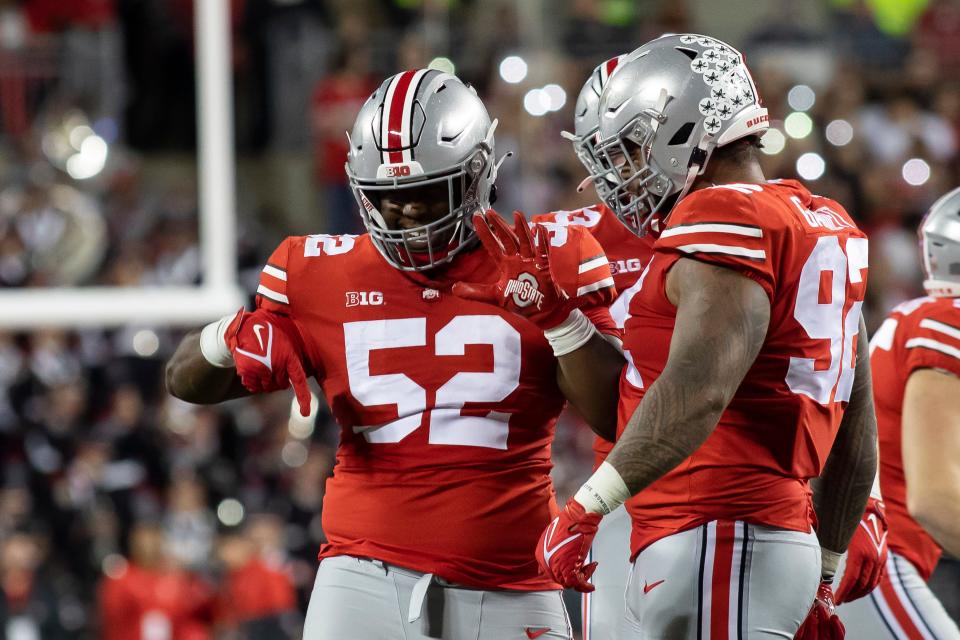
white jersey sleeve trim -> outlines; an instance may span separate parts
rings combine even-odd
[[[286,272],[278,268],[274,267],[270,265],[265,265],[262,271],[266,274],[282,281],[287,281],[287,276]]]
[[[608,277],[590,284],[579,287],[576,293],[577,297],[589,293],[608,287],[612,287],[614,285],[614,281],[612,277]]]
[[[928,329],[941,333],[955,339],[960,340],[960,329],[944,323],[929,318],[927,319],[923,319],[919,324],[919,328]]]
[[[762,238],[764,233],[761,228],[753,226],[719,223],[699,223],[701,224],[680,225],[669,228],[662,233],[660,237],[665,238],[680,235],[700,233],[720,233]]]
[[[261,284],[258,286],[257,293],[276,302],[285,304],[289,304],[289,300],[287,296],[270,289]]]
[[[912,338],[906,342],[905,346],[907,349],[918,348],[924,348],[936,351],[960,360],[960,349],[929,338]]]
[[[763,249],[750,249],[743,247],[713,244],[699,243],[679,246],[676,248],[686,253],[706,253],[721,254],[765,260],[767,255]]]
[[[600,256],[591,260],[590,260],[579,265],[578,274],[582,274],[589,271],[609,264],[607,258],[604,256]]]

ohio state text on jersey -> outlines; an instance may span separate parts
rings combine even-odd
[[[565,398],[556,383],[556,361],[542,331],[524,319],[493,306],[456,298],[447,291],[454,281],[495,281],[495,268],[482,248],[466,253],[435,274],[406,274],[388,265],[367,236],[314,236],[287,238],[272,255],[260,278],[258,305],[291,317],[302,335],[306,351],[304,359],[320,383],[342,433],[333,477],[327,482],[322,524],[329,543],[322,546],[319,557],[350,555],[371,558],[439,576],[459,584],[486,589],[542,590],[557,587],[539,574],[533,552],[540,532],[555,514],[549,444]],[[580,230],[552,240],[556,273],[573,274],[574,281],[559,283],[572,296],[589,291],[594,308],[585,310],[603,332],[617,332],[606,309],[613,297],[613,288],[591,286],[610,276],[606,264],[577,275],[579,267],[603,252],[589,234]]]
[[[925,581],[929,579],[941,555],[941,548],[907,511],[907,491],[902,459],[902,409],[904,392],[907,380],[914,371],[925,368],[942,370],[960,377],[960,299],[924,297],[906,302],[896,307],[875,334],[871,344],[871,362],[880,447],[880,482],[889,522],[888,544],[890,549],[910,561]]]
[[[666,362],[676,314],[664,291],[667,272],[678,259],[688,258],[732,269],[757,282],[770,298],[770,322],[764,345],[712,434],[702,446],[683,463],[627,503],[633,519],[632,553],[667,535],[717,519],[738,520],[806,533],[815,521],[807,479],[819,475],[834,440],[853,384],[860,316],[867,276],[867,239],[837,202],[812,194],[797,181],[788,180],[757,184],[727,184],[694,192],[679,203],[657,241],[653,258],[638,282],[621,296],[628,304],[625,339],[628,363],[621,380],[620,431],[632,416],[648,386],[659,376]]]

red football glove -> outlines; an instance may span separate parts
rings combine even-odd
[[[489,210],[484,214],[474,214],[474,224],[478,237],[498,269],[499,275],[497,282],[491,284],[458,282],[453,285],[452,292],[462,298],[490,303],[525,317],[543,330],[554,328],[564,322],[576,305],[558,285],[551,271],[549,258],[550,244],[548,231],[542,225],[536,225],[536,243],[524,216],[519,212],[514,212],[514,229],[510,228],[496,212]]]
[[[835,611],[834,595],[829,581],[823,581],[819,586],[814,603],[807,617],[801,625],[795,636],[795,640],[842,640],[845,636],[845,628]]]
[[[596,561],[584,566],[584,561],[596,534],[602,515],[595,513],[587,513],[582,505],[571,498],[561,512],[547,527],[541,536],[536,551],[536,557],[543,573],[566,588],[572,588],[581,592],[592,592],[596,588],[588,582],[597,566]]]
[[[297,330],[290,318],[263,309],[247,312],[241,309],[228,327],[225,335],[226,343],[234,357],[236,370],[245,388],[253,393],[271,392],[288,388],[292,384],[302,416],[310,416],[311,395],[301,360],[304,346]]]
[[[847,553],[846,562],[841,581],[836,591],[836,603],[840,604],[858,599],[867,595],[880,584],[884,573],[888,554],[887,543],[888,528],[884,503],[880,500],[870,497],[864,515],[850,543]]]

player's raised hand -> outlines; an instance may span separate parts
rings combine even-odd
[[[584,561],[596,534],[602,515],[588,511],[572,497],[561,512],[547,527],[541,536],[536,551],[536,556],[542,572],[565,588],[572,588],[581,592],[592,592],[596,588],[588,581],[597,567],[596,562],[584,565]]]
[[[310,415],[311,395],[301,359],[303,345],[298,332],[291,319],[285,316],[261,309],[250,312],[241,309],[227,328],[225,336],[227,345],[233,355],[237,372],[245,388],[254,393],[270,392],[285,389],[292,385],[303,417]]]
[[[575,305],[558,285],[550,267],[550,244],[547,231],[542,225],[536,225],[533,234],[522,213],[514,211],[514,225],[512,229],[496,212],[489,210],[483,214],[474,214],[474,223],[478,237],[498,269],[499,277],[495,283],[476,283],[458,282],[453,285],[452,292],[462,298],[481,301],[496,305],[525,317],[546,331],[566,321]]]
[[[837,605],[865,597],[878,586],[882,580],[888,555],[887,540],[888,528],[883,501],[870,497],[863,517],[848,547],[845,566],[841,581],[835,593]]]
[[[814,603],[807,617],[801,625],[795,636],[795,640],[842,640],[845,636],[845,629],[840,619],[835,612],[836,608],[832,589],[829,581],[825,580],[819,586]]]

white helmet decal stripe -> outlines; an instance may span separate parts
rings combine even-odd
[[[394,76],[387,88],[383,102],[383,106],[381,110],[380,133],[380,146],[382,150],[383,162],[390,163],[390,153],[384,150],[393,146],[390,142],[390,125],[392,107],[394,100],[394,95],[402,77],[410,72],[404,72]]]

